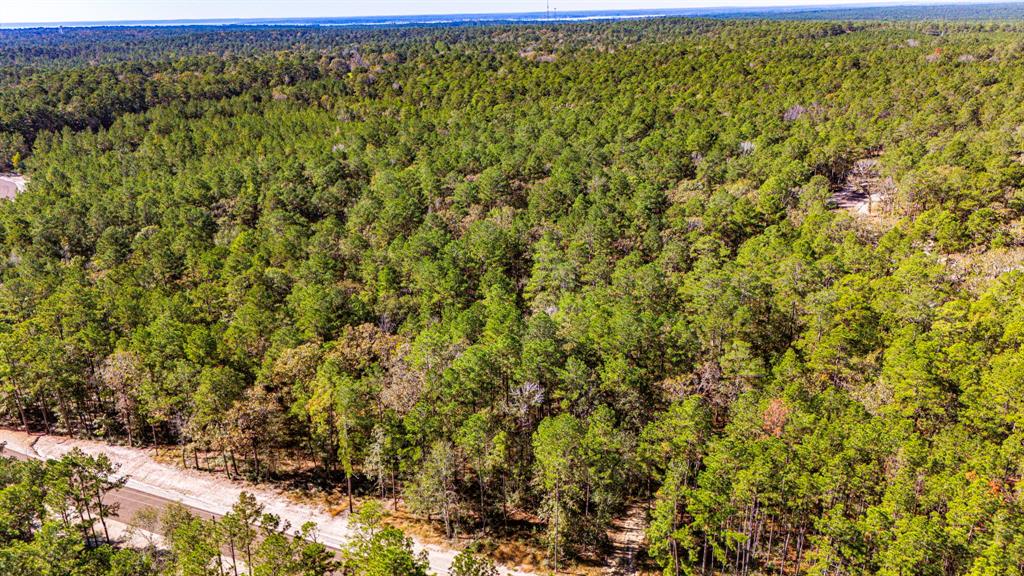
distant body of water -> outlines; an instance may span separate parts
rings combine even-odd
[[[1024,5],[1017,3],[984,3],[935,4],[910,1],[903,5],[869,3],[804,6],[741,8],[736,7],[587,11],[503,13],[397,16],[237,19],[106,21],[93,21],[50,23],[0,23],[0,29],[79,27],[212,26],[311,26],[344,27],[431,26],[514,23],[572,22],[670,17],[742,18],[827,19],[909,18],[926,19],[933,15],[945,19],[996,19],[1024,17]]]

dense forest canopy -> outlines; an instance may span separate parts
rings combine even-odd
[[[563,25],[380,29],[200,28],[0,31],[0,167],[29,174],[29,190],[1,206],[0,413],[9,425],[137,445],[179,445],[184,453],[216,455],[227,474],[273,480],[285,455],[305,457],[319,482],[368,497],[399,498],[446,533],[535,540],[552,564],[601,556],[611,522],[633,503],[650,503],[647,554],[667,574],[1011,575],[1024,573],[1024,435],[1024,247],[1024,26],[1016,22],[837,22],[659,19],[647,21]],[[837,209],[832,199],[858,161],[873,159],[885,188],[868,216]],[[29,546],[31,534],[0,530],[3,545]],[[522,531],[525,518],[544,531]]]

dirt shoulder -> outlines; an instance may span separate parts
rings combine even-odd
[[[341,515],[336,516],[319,507],[295,502],[285,492],[264,486],[234,481],[212,474],[194,470],[186,470],[155,461],[153,450],[110,445],[99,442],[47,435],[38,436],[0,428],[0,442],[5,442],[11,449],[26,455],[49,459],[58,458],[76,448],[90,455],[104,454],[114,463],[120,465],[119,474],[129,476],[127,487],[217,515],[228,512],[243,491],[253,494],[269,513],[273,513],[297,528],[310,520],[318,524],[320,541],[331,548],[340,549],[349,538],[351,531],[347,518]],[[447,574],[457,551],[414,540],[415,548],[426,552],[432,571],[440,575]],[[526,576],[531,573],[501,567],[501,575]]]

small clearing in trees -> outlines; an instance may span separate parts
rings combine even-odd
[[[1010,272],[1024,270],[1024,247],[1018,246],[992,248],[979,252],[953,253],[939,256],[939,261],[945,264],[949,272],[951,280],[961,283],[967,290],[976,295],[984,293],[994,281],[1003,275]]]
[[[860,216],[880,216],[891,202],[894,190],[894,184],[891,178],[883,178],[878,171],[878,162],[876,157],[869,157],[855,161],[844,182],[833,195],[833,200],[837,209],[843,209]]]
[[[24,190],[28,181],[22,175],[7,173],[0,173],[0,199],[13,199],[19,193]]]

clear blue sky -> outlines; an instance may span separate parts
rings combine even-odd
[[[463,13],[518,12],[541,11],[545,10],[545,0],[0,0],[0,23],[136,20],[243,18],[322,17]],[[561,10],[720,7],[725,6],[767,6],[860,3],[845,0],[551,0],[551,7]],[[875,0],[875,4],[908,4],[907,0]]]

